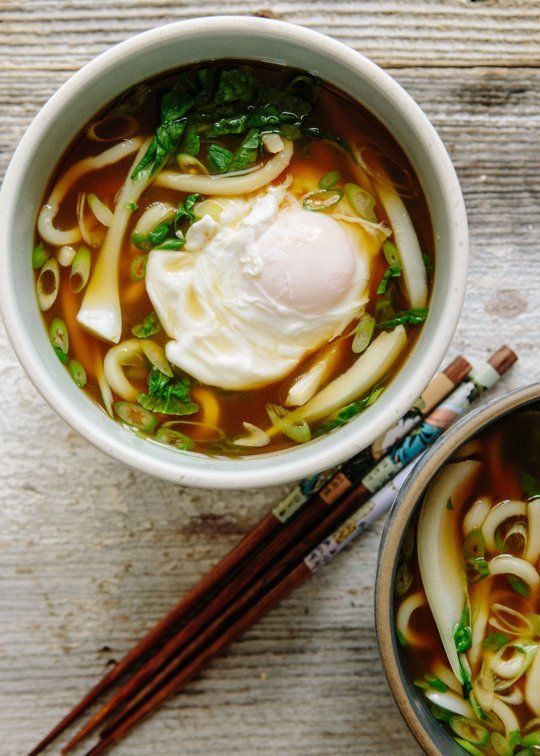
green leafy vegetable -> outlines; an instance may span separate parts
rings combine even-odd
[[[196,127],[194,124],[189,124],[186,129],[182,145],[182,152],[196,157],[200,151],[200,137]]]
[[[413,324],[411,325],[419,324],[425,321],[429,312],[428,308],[414,308],[407,311],[402,311],[397,314],[396,317],[381,323],[377,323],[377,328],[383,329],[397,326],[403,324]]]
[[[523,491],[525,495],[528,499],[535,499],[540,498],[540,480],[529,474],[525,471],[520,471],[520,480]]]
[[[210,169],[215,173],[224,173],[229,170],[233,160],[233,153],[228,149],[216,143],[212,143],[208,150],[207,159]]]
[[[531,590],[530,586],[517,576],[512,575],[508,575],[507,578],[509,584],[514,591],[524,598],[529,598],[530,596]]]
[[[148,394],[138,394],[137,400],[145,409],[163,414],[182,415],[193,414],[198,411],[198,405],[191,401],[190,394],[191,383],[188,378],[176,379],[168,376],[161,372],[158,368],[154,367],[151,372],[148,381]]]
[[[235,153],[229,166],[229,170],[234,171],[244,170],[254,165],[257,159],[261,143],[261,139],[260,132],[256,129],[251,129],[248,133]]]
[[[257,83],[255,77],[250,72],[237,69],[224,69],[220,74],[215,96],[215,102],[218,104],[237,102],[248,104],[252,99],[254,90]]]
[[[161,103],[161,120],[154,137],[147,151],[132,173],[132,179],[136,179],[144,170],[149,169],[151,176],[159,169],[179,145],[186,126],[186,114],[193,108],[194,101],[192,97],[177,91],[169,91],[163,95]]]
[[[336,414],[316,429],[314,437],[321,436],[338,427],[345,425],[349,420],[362,412],[368,407],[375,402],[382,392],[384,388],[373,388],[368,395],[359,400],[348,405],[343,408]]]
[[[152,312],[144,318],[143,322],[134,326],[131,331],[133,335],[139,338],[147,338],[160,332],[161,330],[161,325],[155,312]]]

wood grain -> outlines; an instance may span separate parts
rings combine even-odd
[[[2,331],[0,335],[0,439],[2,458],[0,478],[0,752],[6,756],[24,753],[134,640],[175,602],[178,596],[262,516],[285,489],[231,493],[192,491],[155,480],[111,461],[74,434],[45,405],[20,368]],[[466,304],[452,350],[479,361],[505,339],[520,353],[520,362],[498,391],[538,378],[540,366],[540,259],[539,255],[540,9],[538,2],[390,0],[248,2],[212,2],[204,6],[204,13],[271,12],[280,17],[332,34],[387,67],[421,104],[438,129],[458,169],[469,212],[472,257]],[[381,525],[270,615],[199,679],[120,747],[117,753],[132,756],[147,754],[282,754],[296,756],[418,752],[390,697],[377,654],[371,601]],[[0,2],[0,168],[3,172],[16,143],[41,104],[78,67],[108,46],[150,26],[195,15],[200,8],[193,2],[43,2]]]

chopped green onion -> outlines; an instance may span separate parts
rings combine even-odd
[[[468,533],[464,540],[462,549],[465,560],[480,557],[484,557],[486,552],[486,544],[482,532],[479,528],[475,528]]]
[[[91,193],[87,197],[87,203],[97,220],[103,225],[107,227],[111,227],[113,220],[113,213],[108,206],[104,203],[95,194]]]
[[[414,325],[419,324],[425,321],[429,312],[428,308],[414,308],[407,311],[403,311],[397,314],[396,317],[381,323],[377,323],[377,328],[384,329],[396,326],[402,324],[412,324]]]
[[[330,171],[323,175],[321,179],[319,180],[318,185],[319,188],[325,190],[333,188],[338,181],[340,180],[341,176],[340,172],[336,170]]]
[[[294,413],[291,413],[280,405],[274,404],[267,404],[266,409],[272,424],[289,438],[297,443],[303,443],[311,440],[311,433],[309,425],[304,419],[300,418],[294,417]]]
[[[448,722],[449,720],[454,714],[448,710],[435,704],[431,705],[431,712],[434,718],[439,721],[444,722]]]
[[[420,678],[419,679],[415,679],[413,682],[414,686],[415,686],[423,690],[428,690],[430,687],[429,683],[424,679]]]
[[[39,270],[50,256],[50,254],[44,247],[42,241],[34,247],[32,254],[32,265],[34,270]]]
[[[208,171],[202,162],[196,157],[186,153],[179,153],[176,158],[179,167],[182,172],[197,175],[208,175]]]
[[[452,501],[451,497],[449,497],[446,504],[446,509],[449,510],[453,511],[455,509]]]
[[[360,319],[355,329],[355,335],[352,344],[352,350],[355,354],[359,354],[365,351],[365,350],[370,344],[375,328],[375,319],[370,315],[364,314]]]
[[[448,688],[446,684],[436,675],[433,673],[428,672],[425,676],[425,678],[430,687],[440,692],[446,692]]]
[[[154,246],[158,245],[166,238],[169,231],[169,223],[162,223],[153,230],[148,233],[148,241]]]
[[[160,442],[174,447],[181,450],[191,450],[195,445],[192,439],[179,431],[168,428],[161,427],[157,432],[155,436],[155,439]]]
[[[476,557],[474,558],[470,558],[466,560],[465,565],[469,581],[472,582],[476,582],[490,576],[490,571],[488,562],[482,557]]]
[[[59,318],[54,318],[51,323],[49,329],[49,337],[52,345],[60,359],[65,365],[67,362],[67,355],[69,351],[69,339],[67,327],[64,321]]]
[[[510,639],[505,635],[501,633],[492,633],[484,639],[482,643],[483,647],[491,651],[497,651],[508,643],[509,643]]]
[[[131,235],[131,240],[134,245],[139,249],[143,251],[150,251],[151,245],[146,235],[139,232],[133,232]]]
[[[133,201],[130,201],[125,204],[125,208],[133,212],[137,211],[139,207],[137,203]]]
[[[537,731],[533,732],[523,736],[521,739],[521,745],[532,748],[540,748],[540,730]]]
[[[422,254],[422,256],[424,264],[426,271],[428,274],[432,272],[434,270],[434,266],[432,261],[428,254]]]
[[[130,276],[131,280],[136,282],[145,279],[146,268],[148,256],[147,254],[141,254],[134,257],[131,262],[130,267]]]
[[[403,634],[399,628],[396,628],[396,635],[399,643],[403,648],[407,647],[407,642]]]
[[[70,277],[70,288],[76,293],[78,293],[84,289],[88,281],[90,275],[91,259],[90,251],[85,247],[81,247],[76,253],[71,266]]]
[[[36,284],[36,293],[39,307],[41,311],[46,311],[50,309],[56,300],[59,291],[60,281],[60,272],[58,262],[55,257],[49,257],[42,266]]]
[[[153,248],[157,250],[174,251],[181,249],[184,246],[186,242],[185,238],[169,238],[164,241],[158,245]]]
[[[496,753],[500,756],[512,756],[514,749],[510,745],[508,741],[501,733],[497,732],[491,732],[491,744]]]
[[[143,350],[146,357],[153,366],[165,376],[172,378],[173,376],[173,372],[167,359],[164,349],[160,345],[150,340],[148,340],[143,343]]]
[[[415,537],[414,532],[414,527],[410,526],[405,533],[401,547],[402,553],[405,560],[409,560],[413,554]]]
[[[453,636],[458,654],[464,653],[472,646],[472,634],[470,622],[470,610],[468,606],[463,611],[459,624],[458,622],[453,631]]]
[[[343,191],[336,189],[330,189],[324,190],[318,189],[308,193],[304,196],[302,204],[305,209],[311,211],[321,211],[326,210],[334,206],[340,202],[343,196]]]
[[[394,585],[394,589],[397,596],[401,597],[407,593],[411,586],[413,581],[413,576],[404,562],[397,570]]]
[[[130,402],[121,401],[114,403],[114,410],[123,422],[131,426],[147,433],[151,433],[155,430],[157,423],[157,419],[152,413],[141,406]]]
[[[386,269],[384,272],[377,289],[376,292],[378,295],[385,294],[391,279],[393,277],[391,269]]]
[[[79,388],[83,388],[87,382],[87,375],[85,370],[82,364],[76,360],[70,360],[68,367],[70,373],[75,383]]]
[[[531,591],[530,586],[517,576],[512,575],[508,575],[507,578],[509,584],[514,591],[524,598],[529,598]]]
[[[155,312],[152,312],[146,316],[143,322],[134,326],[131,330],[132,334],[138,338],[147,338],[160,332],[161,330],[161,325]]]
[[[359,216],[370,222],[377,222],[377,218],[374,209],[376,202],[374,197],[357,184],[351,183],[346,183],[344,189],[346,198],[353,209]]]
[[[474,720],[463,716],[455,716],[450,718],[449,722],[449,726],[458,737],[470,744],[477,746],[483,746],[487,744],[489,737],[489,731],[483,726]]]
[[[467,741],[461,738],[457,737],[453,739],[466,751],[473,756],[484,756],[483,752]]]

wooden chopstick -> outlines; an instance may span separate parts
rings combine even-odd
[[[238,598],[247,585],[277,559],[277,565],[288,565],[290,561],[290,554],[296,554],[294,547],[300,540],[300,551],[306,553],[311,542],[316,543],[317,534],[332,527],[342,514],[343,507],[335,501],[330,504],[320,497],[315,497],[310,506],[302,511],[278,537],[268,542],[252,561],[248,561],[214,596],[208,603],[201,607],[193,617],[123,686],[118,690],[108,702],[97,711],[87,723],[69,742],[63,750],[67,753],[117,708],[142,684],[165,664],[173,655],[179,651],[215,617],[220,615],[230,602]],[[355,489],[355,502],[368,495],[368,491],[362,485]]]
[[[244,563],[249,561],[262,546],[287,528],[289,521],[302,515],[301,509],[308,505],[310,511],[315,497],[303,494],[299,497],[292,491],[293,496],[288,496],[248,534],[196,585],[192,588],[184,598],[131,650],[108,673],[31,752],[30,756],[38,754],[76,720],[101,695],[130,671],[156,648],[163,644],[185,619],[216,593]],[[421,406],[438,401],[466,376],[471,367],[463,357],[457,357],[445,370],[434,377],[425,392]],[[343,488],[343,476],[337,467],[332,475],[324,474],[316,476],[317,490],[322,488],[322,482],[331,481],[320,491],[320,496],[328,505],[337,500]],[[346,467],[358,460],[365,464],[367,452],[360,452]],[[409,417],[407,426],[400,427],[400,422],[396,427],[401,436],[411,428]],[[350,474],[346,480],[349,488],[355,481]],[[416,417],[418,422],[422,414],[419,410]],[[309,480],[310,485],[313,491],[313,480]],[[446,385],[440,382],[446,377]]]
[[[331,560],[352,537],[342,534],[344,541],[340,544],[336,539],[339,528],[328,541],[324,540],[289,572],[284,564],[276,565],[221,617],[216,618],[210,631],[205,633],[186,649],[143,690],[128,705],[105,730],[102,739],[88,752],[88,756],[102,753],[123,737],[143,718],[152,712],[171,694],[177,692],[189,682],[203,666],[240,635],[284,597],[313,574],[316,568]],[[494,384],[516,359],[515,354],[504,346],[475,372],[475,377],[453,393],[448,404],[433,412],[425,425],[429,425],[432,417],[432,428],[442,429],[463,413],[474,399]],[[346,510],[350,509],[350,503],[356,510],[358,501],[366,498],[364,493],[357,497],[356,488],[344,498],[333,511],[333,520],[343,525],[347,520]],[[363,508],[368,513],[370,506],[370,500],[355,515],[357,522],[361,520]],[[196,656],[200,647],[208,641],[211,633],[217,636]],[[233,622],[219,634],[222,625],[227,623],[230,617]],[[294,556],[298,557],[300,548],[304,554],[303,544],[299,544]],[[322,531],[327,523],[322,523],[317,530]],[[254,602],[250,609],[248,605],[251,598]],[[408,469],[404,466],[401,471],[406,474]],[[388,509],[380,508],[379,515]],[[392,488],[391,482],[383,488]],[[357,528],[353,536],[362,531]],[[278,581],[275,585],[271,585],[274,579]],[[426,440],[424,448],[431,442]],[[371,508],[375,502],[371,498]],[[270,589],[265,593],[265,586]]]
[[[279,561],[249,586],[245,592],[220,615],[216,616],[212,622],[187,646],[142,689],[107,727],[104,732],[105,738],[112,736],[117,739],[115,735],[117,728],[123,728],[123,721],[137,723],[146,710],[145,700],[152,702],[162,700],[163,690],[169,690],[170,683],[176,681],[181,687],[190,681],[207,659],[205,647],[216,648],[216,654],[224,646],[222,638],[229,638],[229,629],[225,626],[231,621],[231,629],[238,625],[241,633],[251,625],[244,625],[244,617],[250,615],[257,608],[261,599],[269,587],[273,592],[273,583],[279,586],[286,577],[304,564],[303,559],[317,544],[331,533],[339,523],[346,519],[358,508],[360,502],[368,496],[367,491],[360,487],[341,499],[324,520]],[[180,672],[180,676],[174,676],[187,660],[188,665]],[[142,702],[142,714],[138,714],[138,705]],[[256,613],[254,621],[261,615]],[[306,577],[311,573],[306,573],[302,572]],[[200,658],[205,659],[201,664]]]

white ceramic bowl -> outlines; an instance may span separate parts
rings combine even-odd
[[[462,194],[447,152],[425,114],[390,76],[360,54],[330,38],[294,25],[265,19],[229,16],[184,21],[156,28],[117,45],[88,64],[60,88],[37,115],[21,141],[6,174],[0,198],[0,300],[7,331],[22,364],[38,390],[62,418],[87,439],[113,457],[133,467],[180,484],[205,487],[242,488],[289,482],[341,462],[369,444],[407,410],[429,381],[442,360],[456,327],[465,290],[467,258],[467,224]],[[52,351],[35,300],[31,256],[35,220],[50,174],[66,146],[87,120],[116,96],[138,82],[192,62],[223,58],[251,59],[284,64],[314,73],[357,99],[388,128],[411,161],[428,200],[436,241],[436,275],[429,316],[410,357],[381,399],[359,417],[332,434],[293,449],[248,458],[216,459],[193,453],[180,453],[143,441],[104,414],[75,385]]]

